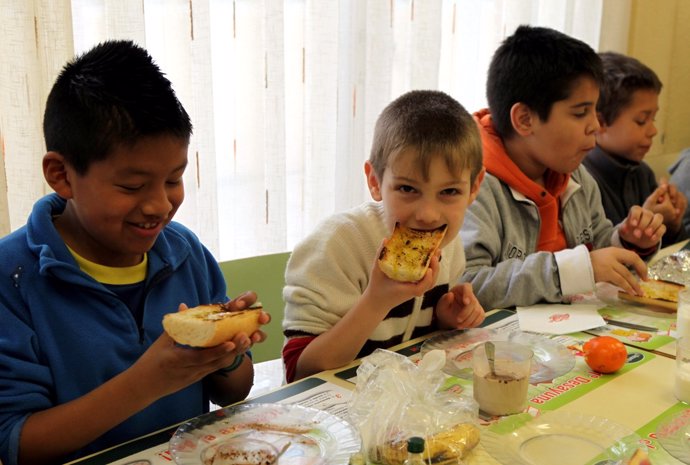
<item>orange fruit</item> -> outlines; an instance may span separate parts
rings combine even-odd
[[[587,341],[583,346],[583,350],[586,363],[593,370],[599,373],[612,373],[617,371],[626,363],[627,357],[627,351],[624,344],[619,340],[610,336],[597,336]]]

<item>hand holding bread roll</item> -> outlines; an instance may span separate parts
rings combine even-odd
[[[263,310],[261,304],[257,303],[247,309],[236,311],[232,311],[228,303],[214,303],[216,304],[201,305],[165,315],[162,323],[165,330],[177,343],[194,347],[212,347],[232,339],[239,333],[245,333],[249,337],[261,327],[260,316]]]

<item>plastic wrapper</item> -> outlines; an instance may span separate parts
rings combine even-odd
[[[368,462],[383,465],[402,465],[407,455],[406,447],[408,438],[418,436],[425,438],[425,459],[428,464],[451,465],[463,464],[462,459],[479,443],[478,406],[473,397],[455,392],[439,390],[446,378],[441,369],[445,363],[445,351],[432,351],[426,354],[418,366],[406,357],[393,352],[379,349],[364,359],[357,372],[357,382],[349,407],[350,420],[359,430]]]

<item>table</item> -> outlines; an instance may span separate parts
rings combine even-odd
[[[629,352],[638,352],[643,359],[639,366],[627,367],[618,374],[604,376],[597,387],[583,392],[574,391],[561,394],[563,399],[553,400],[556,409],[581,413],[611,420],[635,431],[649,443],[650,455],[655,464],[681,464],[662,449],[653,437],[659,422],[670,415],[685,408],[684,404],[677,403],[672,391],[673,383],[674,359],[630,345]],[[311,377],[282,387],[270,393],[245,401],[266,403],[279,402],[294,402],[315,406],[342,416],[346,411],[348,398],[354,386],[350,379],[360,362],[356,361],[345,367],[323,372]],[[72,463],[82,465],[111,463],[117,465],[132,464],[171,464],[171,458],[167,450],[167,442],[176,426],[163,430]],[[486,325],[493,327],[511,324],[517,320],[513,311],[498,310],[488,313]],[[480,444],[465,461],[469,465],[494,465],[498,464]],[[420,348],[426,336],[392,348],[396,352],[414,358],[419,358]],[[586,338],[593,335],[582,333],[578,337]],[[559,386],[549,388],[556,390]],[[547,410],[552,407],[541,407]],[[578,360],[580,365],[585,362]]]
[[[655,465],[681,463],[665,451],[656,440],[655,431],[660,422],[689,407],[677,401],[672,393],[675,350],[673,327],[675,315],[656,312],[646,308],[618,302],[609,295],[606,310],[621,318],[649,324],[660,329],[651,338],[637,341],[627,333],[609,325],[599,329],[573,335],[581,341],[599,334],[611,334],[625,342],[630,353],[639,355],[637,365],[627,366],[618,373],[584,381],[588,386],[565,390],[565,384],[542,387],[543,391],[530,391],[530,408],[547,410],[554,409],[566,412],[570,411],[607,419],[636,431],[649,446],[650,457]],[[313,376],[281,387],[269,393],[244,401],[265,403],[284,402],[315,406],[341,416],[346,413],[347,402],[355,385],[351,382],[361,361],[356,361],[345,367],[326,371]],[[174,426],[71,463],[82,465],[111,463],[117,465],[170,464],[172,459],[167,451],[167,442],[178,426]],[[506,310],[489,311],[484,326],[498,326],[515,323],[516,319],[514,312]],[[390,349],[409,357],[418,358],[421,345],[432,334],[403,344]],[[498,464],[480,444],[466,460],[466,465],[494,465]],[[688,245],[687,241],[661,251],[653,260],[657,260]],[[583,360],[579,360],[574,370],[585,370]]]

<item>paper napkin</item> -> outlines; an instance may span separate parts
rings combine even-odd
[[[549,334],[564,334],[586,330],[602,326],[606,324],[604,320],[597,311],[600,305],[586,304],[542,304],[526,307],[517,307],[517,312],[520,330],[525,331]]]

